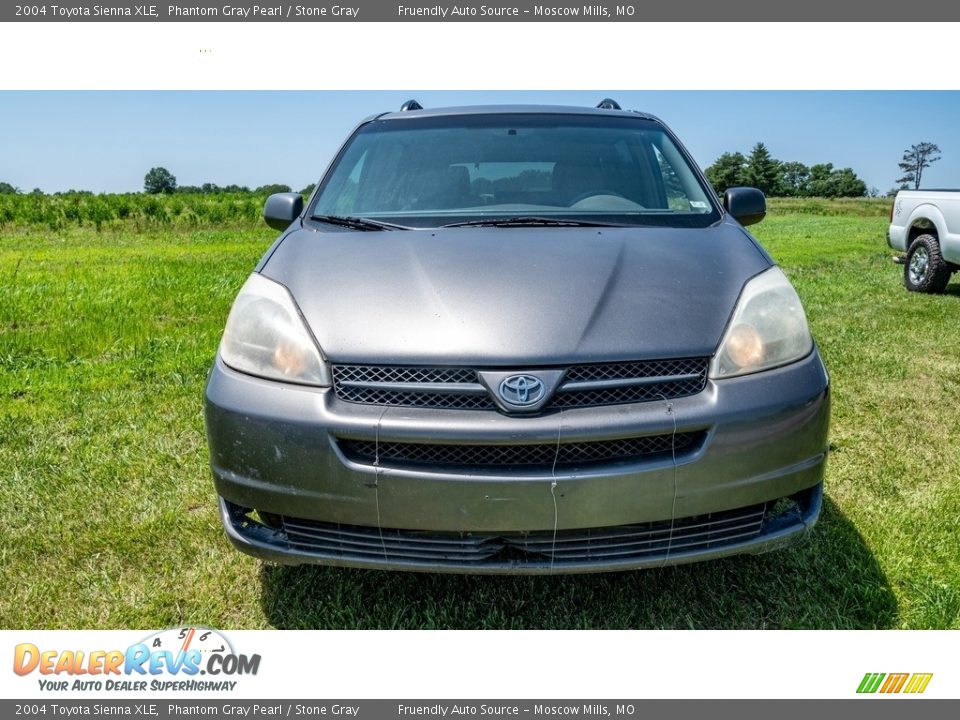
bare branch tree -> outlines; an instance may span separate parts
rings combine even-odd
[[[935,162],[941,158],[939,147],[935,144],[927,141],[912,145],[909,149],[904,151],[902,159],[899,164],[899,168],[903,172],[903,176],[897,180],[897,183],[912,183],[915,189],[919,189],[923,171]]]

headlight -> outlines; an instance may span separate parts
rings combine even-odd
[[[285,287],[254,272],[244,284],[231,309],[219,350],[221,358],[229,366],[238,371],[275,380],[328,387],[330,381],[327,367],[290,294]]]
[[[727,378],[756,372],[787,364],[805,357],[812,349],[813,342],[799,297],[781,270],[773,267],[750,280],[744,288],[728,328],[710,367],[710,376],[715,379]]]

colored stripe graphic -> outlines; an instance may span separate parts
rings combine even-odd
[[[889,694],[905,693],[916,694],[923,693],[932,679],[933,673],[892,673],[888,674],[880,673],[866,673],[857,688],[856,692],[862,694],[870,694],[874,693]]]
[[[859,693],[872,693],[876,692],[885,676],[885,673],[866,673],[856,692]]]
[[[904,691],[906,693],[923,693],[932,678],[933,674],[931,673],[915,673],[912,676]]]
[[[909,673],[890,673],[880,689],[880,693],[896,693],[900,692],[909,677]]]

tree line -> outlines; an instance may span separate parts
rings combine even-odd
[[[866,184],[851,168],[835,168],[832,163],[821,163],[810,166],[794,161],[783,162],[773,157],[768,149],[762,142],[758,142],[747,156],[739,152],[725,152],[704,172],[718,194],[723,194],[730,187],[743,186],[756,187],[769,196],[788,197],[852,197],[875,196],[880,193],[875,189],[868,191]]]
[[[276,183],[263,185],[252,189],[248,186],[236,185],[219,186],[214,183],[204,183],[200,185],[178,185],[176,178],[170,171],[162,167],[153,167],[146,173],[144,180],[144,192],[151,194],[167,194],[178,193],[193,194],[252,193],[268,195],[275,193],[288,192],[293,191],[289,185]],[[302,191],[305,195],[312,189],[312,185]]]
[[[214,195],[225,193],[242,193],[262,195],[293,191],[289,185],[276,183],[262,185],[253,189],[248,186],[233,184],[222,186],[210,182],[199,185],[178,185],[175,176],[163,167],[156,167],[149,170],[144,179],[144,193],[153,195],[178,193],[183,194]],[[20,189],[7,182],[0,181],[0,195],[28,194],[33,195],[48,195],[37,187],[28,193],[22,193]],[[95,195],[90,190],[70,190],[48,194],[55,196]],[[299,191],[307,196],[315,186],[311,184]]]
[[[764,143],[758,142],[747,157],[740,152],[725,152],[705,170],[705,175],[717,193],[721,195],[730,187],[745,186],[756,187],[769,196],[786,197],[820,197],[827,198],[879,196],[880,192],[875,187],[868,190],[864,181],[850,168],[835,168],[832,163],[820,163],[809,166],[797,161],[781,161],[773,157]],[[209,182],[198,186],[178,186],[176,177],[164,167],[153,167],[144,177],[144,193],[151,195],[180,193],[185,194],[218,195],[224,193],[251,193],[262,195],[291,191],[291,186],[284,184],[268,184],[252,189],[246,186],[234,185],[220,186]],[[920,142],[905,150],[899,165],[902,175],[896,182],[900,185],[886,194],[895,194],[897,189],[919,188],[923,171],[941,158],[939,146],[930,142]],[[0,195],[20,194],[19,189],[6,182],[0,182]],[[93,195],[88,191],[70,191],[56,195]],[[302,195],[309,195],[316,185],[311,184],[300,190]],[[44,195],[40,189],[33,189],[31,195]]]

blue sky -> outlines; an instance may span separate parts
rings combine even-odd
[[[925,187],[960,187],[960,92],[840,91],[818,92],[790,91],[411,91],[193,92],[0,92],[0,179],[26,191],[37,187],[49,192],[73,188],[108,192],[139,191],[148,168],[161,165],[174,173],[180,185],[286,183],[297,189],[319,178],[336,149],[357,122],[370,114],[398,108],[403,101],[414,96],[425,106],[513,103],[593,105],[605,96],[616,98],[623,107],[653,112],[669,124],[704,168],[725,150],[748,152],[754,143],[763,140],[777,159],[852,167],[869,185],[885,191],[895,184],[901,152],[914,142],[929,141],[939,144],[944,157],[924,174]]]

